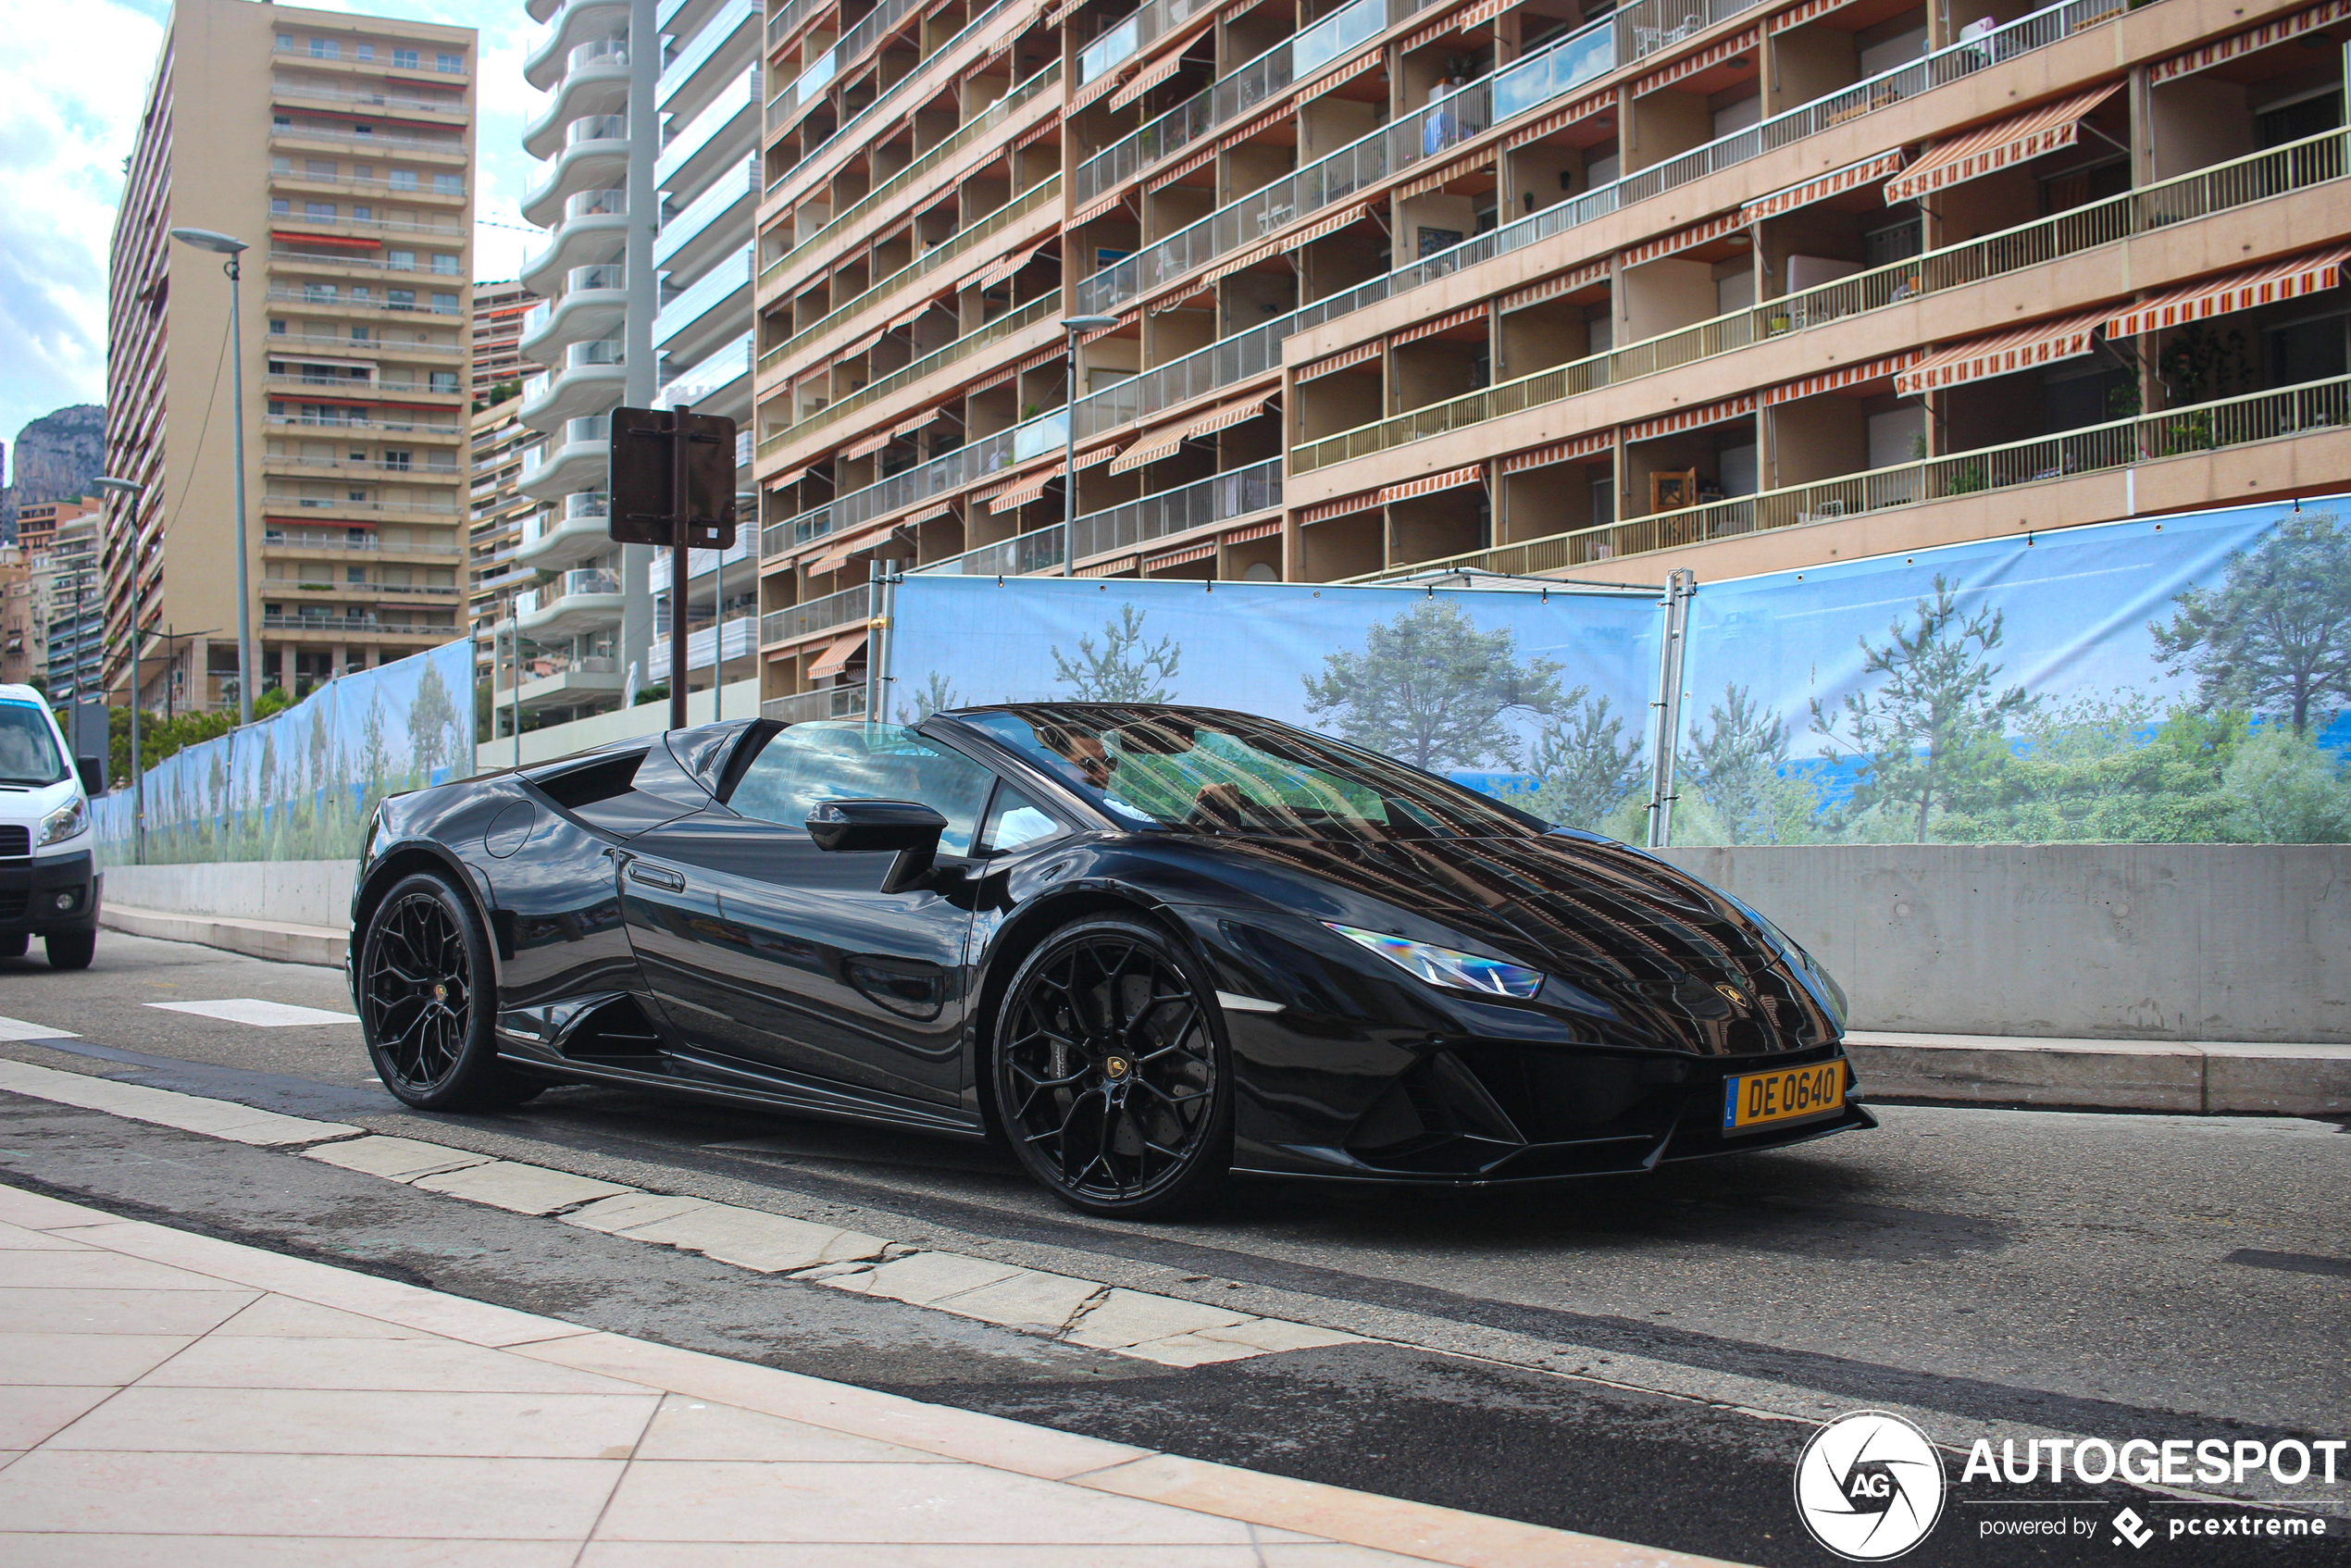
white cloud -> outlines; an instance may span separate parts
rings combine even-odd
[[[162,40],[168,5],[158,0],[0,0],[8,44],[0,53],[0,441],[11,441],[21,425],[66,404],[104,401],[108,245],[129,157]],[[523,127],[545,100],[522,79],[522,63],[541,31],[516,0],[409,0],[356,5],[326,0],[317,8],[475,27],[480,37],[478,83],[476,277],[484,280],[513,278],[544,236],[522,224],[517,204],[540,168],[520,147]]]

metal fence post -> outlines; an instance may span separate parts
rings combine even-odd
[[[1655,716],[1652,744],[1652,787],[1648,810],[1647,846],[1655,849],[1670,844],[1679,735],[1681,731],[1681,692],[1686,638],[1688,603],[1695,591],[1695,576],[1688,568],[1670,571],[1663,604],[1665,617],[1661,642],[1658,696],[1652,705]]]

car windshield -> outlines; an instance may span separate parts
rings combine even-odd
[[[0,785],[44,786],[67,778],[67,767],[47,713],[40,704],[17,700],[0,701]]]
[[[953,716],[1022,753],[1118,821],[1178,831],[1372,842],[1432,838],[1528,838],[1547,831],[1548,824],[1472,790],[1372,753],[1271,721],[1209,710],[1052,703]]]

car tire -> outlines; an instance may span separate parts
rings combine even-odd
[[[44,939],[47,962],[53,969],[72,971],[87,969],[93,960],[96,934],[93,930],[51,933]]]
[[[10,935],[0,936],[0,957],[21,957],[28,952],[30,946],[30,935],[22,932]]]
[[[1235,1089],[1221,1010],[1199,961],[1161,930],[1136,919],[1088,918],[1054,930],[1019,964],[997,1013],[986,1080],[993,1119],[1025,1170],[1069,1207],[1098,1217],[1158,1219],[1199,1207],[1225,1187],[1232,1161]]]
[[[438,874],[419,873],[397,882],[375,906],[362,939],[355,990],[368,1054],[385,1088],[409,1106],[439,1112],[501,1111],[524,1102],[548,1087],[544,1080],[515,1073],[497,1063],[494,1038],[495,977],[489,942],[469,901]]]

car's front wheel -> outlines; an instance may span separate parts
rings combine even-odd
[[[44,938],[44,953],[51,967],[59,970],[81,970],[88,968],[93,960],[96,934],[93,930],[52,933]]]
[[[362,940],[356,988],[366,1044],[381,1082],[395,1096],[414,1107],[436,1111],[491,1111],[519,1104],[546,1088],[543,1081],[513,1073],[496,1062],[494,1037],[495,984],[487,940],[469,902],[439,876],[422,872],[398,882],[375,907]]]
[[[1080,921],[1057,930],[1027,956],[1008,986],[993,1038],[989,1083],[1001,1131],[1028,1172],[1064,1201],[1087,1213],[1123,1218],[1158,1217],[1200,1204],[1225,1184],[1232,1159],[1233,1091],[1229,1057],[1213,993],[1196,964],[1156,929],[1136,921],[1104,918]]]

